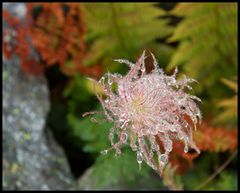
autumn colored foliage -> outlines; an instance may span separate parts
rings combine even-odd
[[[29,26],[24,23],[21,22],[19,18],[12,16],[8,11],[4,10],[3,11],[3,17],[7,23],[9,27],[10,28],[6,28],[3,32],[3,51],[6,58],[8,59],[14,54],[18,55],[21,59],[21,64],[22,68],[26,73],[33,74],[38,74],[42,73],[45,67],[44,64],[39,62],[39,60],[30,53],[31,51],[29,39],[26,38],[30,36]]]
[[[72,75],[78,72],[82,72],[83,74],[90,75],[97,77],[101,72],[101,65],[95,65],[91,67],[86,67],[81,64],[85,55],[85,45],[83,39],[85,31],[82,16],[81,6],[77,3],[28,3],[27,8],[26,18],[23,23],[22,21],[5,10],[3,12],[3,17],[9,26],[9,30],[5,30],[3,36],[4,40],[3,47],[4,53],[8,59],[14,53],[18,55],[22,60],[22,67],[25,72],[31,74],[39,74],[43,72],[45,68],[54,65],[59,65],[63,73],[67,75]],[[30,54],[31,47],[41,56],[39,57],[32,58],[32,53]]]
[[[205,151],[214,152],[224,152],[229,151],[231,152],[237,148],[238,144],[238,133],[237,129],[229,129],[217,127],[210,126],[206,121],[203,121],[199,126],[197,130],[193,134],[193,139],[196,143],[197,147],[199,148],[201,152]],[[191,151],[187,154],[184,153],[182,149],[184,148],[184,144],[177,141],[174,141],[173,146],[173,152],[176,153],[171,155],[170,157],[170,161],[172,165],[176,166],[176,171],[180,174],[184,174],[188,168],[193,166],[193,160],[199,156],[200,156],[197,152],[193,151]]]

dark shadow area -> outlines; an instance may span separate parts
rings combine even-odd
[[[58,144],[62,147],[64,151],[70,166],[71,171],[74,177],[77,178],[89,167],[93,164],[94,158],[88,154],[82,151],[80,147],[82,142],[75,139],[71,133],[71,129],[67,122],[68,107],[67,103],[68,99],[63,97],[63,92],[65,87],[68,82],[68,78],[62,74],[59,70],[58,66],[53,66],[46,71],[46,75],[48,82],[50,93],[50,102],[51,104],[50,111],[48,114],[47,121],[46,125],[48,129],[50,129],[52,133]],[[93,99],[88,99],[91,100]]]

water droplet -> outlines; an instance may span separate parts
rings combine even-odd
[[[122,133],[121,136],[121,141],[124,143],[128,142],[127,141],[128,136],[127,133]]]
[[[196,115],[198,118],[201,118],[201,113],[198,112]]]
[[[162,120],[161,123],[164,127],[165,126],[167,125],[167,122],[164,120]]]
[[[135,144],[131,144],[130,147],[131,147],[133,151],[137,151],[137,145]]]
[[[155,125],[155,127],[151,127],[150,130],[150,131],[152,134],[153,135],[157,135],[158,131],[158,129]]]
[[[157,149],[157,145],[156,144],[152,144],[151,147],[154,151],[155,150]]]
[[[188,123],[184,120],[182,123],[183,126],[186,127],[188,126]]]
[[[132,77],[134,78],[132,79],[137,79],[139,77],[136,75]]]
[[[141,163],[139,163],[139,172],[141,169]]]
[[[185,137],[184,136],[182,132],[178,132],[178,134],[177,134],[179,139],[181,140]]]
[[[185,145],[184,150],[185,154],[186,153],[190,150],[189,149],[188,145]]]
[[[141,72],[143,72],[143,74],[146,70],[144,66],[141,68]]]
[[[105,77],[101,77],[101,80],[100,78],[99,83],[104,83]]]
[[[153,164],[150,166],[155,170],[157,170],[157,167]]]
[[[170,129],[170,131],[175,132],[176,130],[176,126],[172,126]]]
[[[111,86],[113,82],[112,81],[111,79],[108,79],[108,84]]]
[[[105,103],[108,103],[109,101],[109,99],[107,99],[106,98]]]
[[[100,152],[101,154],[106,155],[108,152],[108,150],[104,150]]]
[[[163,165],[167,164],[168,160],[168,156],[165,154],[161,154],[163,155],[160,155],[159,159],[160,161]]]
[[[137,161],[140,165],[143,161],[143,156],[141,152],[137,152]]]
[[[172,141],[169,140],[166,144],[166,151],[171,152],[172,150]]]
[[[137,152],[137,161],[139,165],[139,170],[141,170],[141,165],[143,161],[143,156],[141,152]]]

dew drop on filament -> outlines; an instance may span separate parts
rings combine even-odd
[[[171,152],[172,150],[172,141],[168,141],[166,144],[166,151]]]
[[[102,155],[106,155],[108,152],[108,150],[103,150],[100,152]]]
[[[183,126],[186,127],[188,126],[188,123],[184,120],[182,123]]]
[[[137,145],[135,144],[130,144],[130,148],[131,147],[133,151],[137,151]]]
[[[127,141],[128,136],[127,133],[122,133],[121,136],[121,141],[124,143],[128,142]]]
[[[101,77],[101,80],[100,78],[99,83],[104,83],[105,77]]]
[[[143,161],[143,156],[141,152],[137,152],[137,161],[139,164],[139,170],[141,170],[141,165]]]
[[[178,134],[177,134],[179,139],[181,140],[185,137],[184,136],[182,132],[178,132]]]
[[[184,150],[185,154],[186,153],[190,150],[189,149],[188,145],[185,145]]]
[[[168,156],[165,154],[161,154],[163,155],[160,155],[159,159],[161,164],[163,165],[167,164],[168,160]]]
[[[155,170],[157,170],[157,167],[153,164],[150,166]]]
[[[108,84],[111,86],[113,82],[111,81],[113,80],[108,79]]]

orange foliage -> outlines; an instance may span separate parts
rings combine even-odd
[[[193,137],[197,145],[201,150],[206,151],[206,150],[212,152],[217,152],[234,151],[238,144],[238,132],[237,128],[234,129],[218,128],[211,127],[205,123],[205,122],[201,124],[199,129],[194,133]]]
[[[8,11],[4,10],[3,11],[3,17],[7,23],[10,27],[5,29],[3,32],[3,46],[2,44],[4,54],[7,59],[12,58],[10,57],[14,54],[18,55],[21,59],[22,63],[21,64],[23,70],[28,73],[35,74],[39,74],[43,72],[43,65],[40,64],[36,59],[36,58],[31,57],[30,52],[29,42],[27,40],[27,36],[29,36],[29,33],[26,27],[22,24],[18,18],[11,15]]]
[[[27,14],[25,20],[21,23],[17,18],[12,16],[6,11],[3,12],[3,17],[12,29],[16,31],[17,37],[11,37],[10,43],[4,42],[3,45],[4,53],[8,59],[15,52],[22,60],[22,67],[25,72],[32,74],[42,73],[45,68],[57,64],[59,65],[61,70],[64,74],[71,75],[78,72],[89,75],[89,71],[94,70],[93,76],[98,77],[102,72],[100,66],[85,67],[81,64],[85,55],[85,46],[83,38],[85,31],[83,23],[81,7],[78,3],[27,3]],[[27,39],[27,37],[31,39],[31,43],[34,49],[39,53],[41,60],[39,63],[35,58],[27,59],[30,55],[30,45]],[[5,30],[3,38],[10,34]],[[15,39],[15,41],[11,40]]]
[[[238,144],[238,133],[237,129],[215,128],[210,126],[205,122],[203,122],[199,127],[197,131],[193,132],[193,139],[195,142],[198,148],[202,151],[217,152],[221,152],[232,151],[236,149]],[[193,165],[193,160],[199,156],[196,151],[191,151],[191,149],[188,153],[184,153],[183,148],[184,150],[184,144],[180,142],[175,140],[173,144],[173,151],[174,153],[170,155],[169,159],[172,164],[172,165],[177,166],[177,172],[180,174],[184,174],[187,168],[192,167]]]

